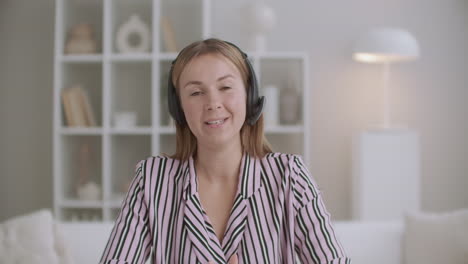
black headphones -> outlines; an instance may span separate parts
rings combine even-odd
[[[224,41],[226,43],[236,48],[242,55],[245,61],[248,68],[249,74],[249,79],[247,83],[251,87],[247,87],[247,96],[246,119],[248,124],[252,126],[256,123],[262,113],[265,102],[265,96],[259,97],[258,85],[255,73],[246,53],[245,53],[237,46],[230,42]],[[171,115],[179,125],[186,125],[186,120],[181,105],[179,98],[177,95],[175,87],[172,81],[172,74],[174,65],[177,59],[172,61],[171,67],[169,72],[168,85],[168,108]]]

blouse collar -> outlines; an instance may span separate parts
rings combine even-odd
[[[261,176],[260,161],[258,158],[250,156],[247,152],[244,152],[241,162],[240,170],[240,174],[238,188],[237,193],[239,193],[246,199],[253,195],[257,189],[259,189],[261,185]],[[198,191],[198,180],[195,171],[194,161],[193,157],[190,157],[187,162],[188,167],[185,168],[184,195],[185,199],[197,193]]]

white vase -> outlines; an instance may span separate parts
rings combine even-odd
[[[137,14],[133,14],[125,23],[121,25],[117,32],[116,46],[118,51],[124,53],[137,53],[146,52],[150,50],[150,38],[151,34],[149,28]],[[136,34],[138,40],[136,43],[132,43],[129,36]]]
[[[280,119],[281,123],[288,124],[295,124],[298,122],[299,116],[300,102],[300,98],[296,91],[293,89],[283,89],[281,93],[280,102]]]
[[[99,185],[95,183],[90,181],[78,187],[77,192],[78,198],[81,200],[88,200],[86,201],[93,200],[100,200],[101,198],[101,192],[100,187]]]
[[[125,112],[116,112],[114,115],[114,126],[120,128],[128,128],[135,127],[137,123],[137,116],[136,112],[127,112],[123,111]]]
[[[266,100],[264,112],[265,116],[265,124],[268,126],[277,126],[279,123],[279,88],[273,85],[268,85],[263,89]]]

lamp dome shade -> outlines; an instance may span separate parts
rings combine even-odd
[[[420,54],[419,46],[417,41],[412,34],[405,30],[396,28],[377,28],[369,31],[358,39],[354,47],[353,58],[358,61],[372,63],[391,62],[408,61],[413,60],[418,58]]]

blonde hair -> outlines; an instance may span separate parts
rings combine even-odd
[[[196,57],[207,54],[218,54],[223,56],[233,63],[239,71],[243,80],[244,86],[248,89],[252,89],[249,84],[250,72],[244,58],[240,51],[234,46],[222,40],[213,38],[194,42],[182,49],[172,66],[172,76],[169,77],[175,87],[177,96],[179,96],[179,83],[180,77],[186,65]],[[267,140],[264,134],[264,119],[262,114],[255,124],[251,127],[245,120],[240,132],[242,148],[243,152],[247,152],[249,155],[261,158],[272,151],[271,145]],[[175,159],[186,160],[191,156],[196,155],[197,147],[197,140],[190,129],[187,124],[182,125],[176,122],[176,153],[168,156]]]

